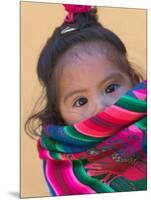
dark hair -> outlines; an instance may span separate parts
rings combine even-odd
[[[50,123],[57,124],[64,124],[63,120],[58,109],[57,102],[58,102],[57,97],[57,86],[55,73],[58,71],[56,66],[57,62],[62,55],[69,49],[76,44],[84,42],[96,42],[100,41],[105,43],[111,46],[123,57],[127,64],[126,68],[129,75],[134,75],[136,80],[139,81],[142,77],[136,73],[134,69],[133,69],[128,61],[126,47],[117,35],[110,30],[106,28],[100,23],[98,22],[98,18],[96,14],[98,9],[94,8],[89,12],[85,13],[75,14],[75,24],[70,24],[64,21],[63,24],[55,29],[51,37],[47,41],[44,47],[41,52],[38,62],[37,67],[37,72],[38,78],[40,82],[45,90],[45,95],[46,105],[41,111],[31,115],[27,120],[25,124],[25,130],[30,136],[34,135],[38,135],[36,129],[38,127],[34,128],[33,121],[38,120],[41,122],[38,126]],[[62,34],[60,32],[68,26],[77,28],[77,30],[72,31]]]

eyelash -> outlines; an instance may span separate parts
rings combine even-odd
[[[80,107],[84,105],[88,102],[88,99],[84,97],[81,97],[75,101],[73,105],[73,107]],[[87,102],[81,105],[76,106],[76,103],[79,103],[80,100],[87,100],[84,102]]]
[[[114,83],[112,84],[110,84],[105,90],[105,94],[107,94],[115,92],[120,86],[120,84]],[[114,89],[114,91],[106,91],[109,89]],[[110,87],[113,86],[117,86],[113,88]]]
[[[110,84],[105,90],[105,94],[109,94],[115,92],[120,86],[120,84],[114,83],[112,84]],[[89,100],[85,97],[81,97],[75,101],[73,105],[73,107],[81,107],[81,106],[85,105],[88,101]],[[85,102],[81,105],[79,105],[77,106],[76,103],[79,103],[80,100],[84,100]],[[110,90],[111,89],[111,91],[106,91],[109,89]],[[114,88],[112,88],[110,87],[114,86]]]

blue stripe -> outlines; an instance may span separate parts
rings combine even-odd
[[[47,128],[43,128],[42,132],[44,132],[49,136],[54,139],[60,142],[72,145],[72,146],[76,146],[76,145],[81,146],[83,146],[81,147],[86,146],[93,143],[94,144],[98,143],[98,139],[97,141],[93,141],[91,140],[95,138],[91,138],[90,141],[85,141],[79,139],[81,138],[73,138],[67,134],[66,133],[63,126],[53,125],[47,125]],[[86,138],[88,138],[87,136]]]

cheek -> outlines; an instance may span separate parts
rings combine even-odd
[[[60,113],[63,119],[67,125],[71,125],[84,119],[85,119],[84,113],[79,109],[77,109],[77,110],[73,108],[70,106],[71,107],[64,105],[60,105]]]
[[[78,112],[70,111],[68,112],[64,112],[62,116],[64,120],[67,125],[73,125],[73,124],[78,122],[86,118],[85,117],[83,114],[84,113]]]

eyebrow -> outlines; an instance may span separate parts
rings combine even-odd
[[[99,81],[98,87],[100,87],[102,85],[110,79],[114,78],[114,79],[118,78],[116,79],[123,79],[123,78],[122,74],[118,72],[119,73],[116,72],[114,72],[112,73],[100,82]],[[87,89],[77,89],[69,91],[69,93],[67,93],[67,94],[64,98],[64,102],[70,97],[74,95],[79,93],[86,92],[89,90]]]
[[[65,96],[64,101],[64,102],[70,97],[74,95],[80,93],[89,91],[86,89],[78,89],[77,90],[73,90],[72,92],[72,90]]]

